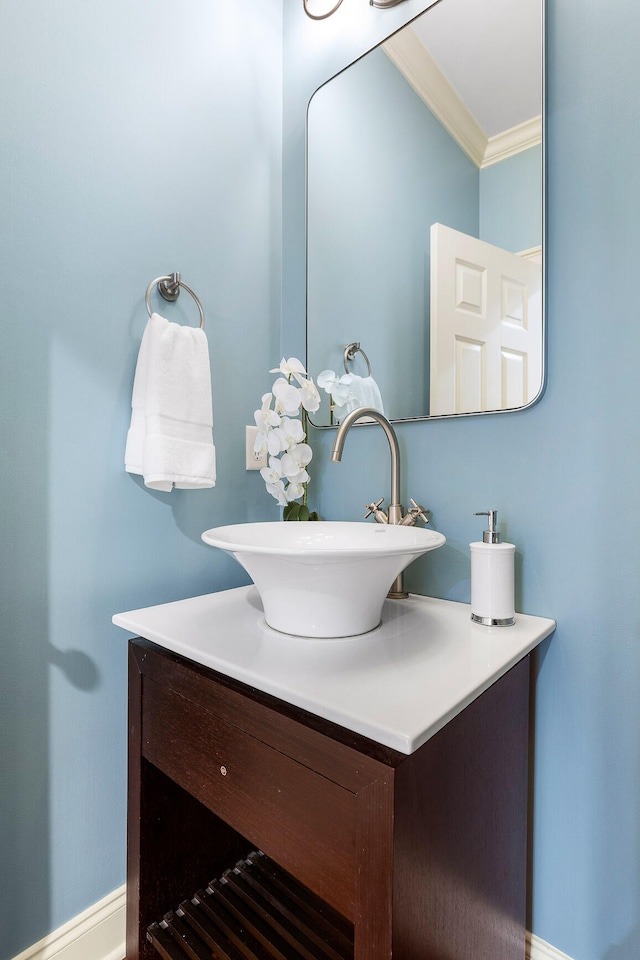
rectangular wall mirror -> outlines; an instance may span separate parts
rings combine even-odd
[[[322,86],[309,101],[307,132],[307,369],[316,379],[322,370],[335,373],[322,378],[331,390],[312,419],[316,426],[330,426],[356,406],[373,405],[393,421],[522,409],[540,396],[544,379],[543,252],[543,0],[441,0],[408,25]]]

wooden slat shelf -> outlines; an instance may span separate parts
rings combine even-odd
[[[175,911],[168,912],[161,921],[152,923],[147,929],[147,937],[163,960],[291,960],[353,960],[354,950],[353,925],[261,852],[254,851],[203,889],[198,890],[191,899],[183,901]]]

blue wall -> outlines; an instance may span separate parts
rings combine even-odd
[[[244,432],[279,354],[280,291],[282,16],[280,0],[215,4],[184,0],[177,9],[170,1],[114,0],[107,4],[77,0],[4,0],[0,36],[0,259],[3,268],[0,433],[2,539],[0,713],[0,959],[7,960],[125,882],[126,634],[110,625],[113,612],[247,582],[237,564],[199,543],[200,531],[220,522],[264,518],[275,513],[258,474],[244,473]],[[211,352],[218,482],[214,490],[152,493],[123,471],[123,457],[135,360],[146,317],[143,295],[151,278],[178,269],[203,300]],[[153,300],[168,317],[194,323],[198,312],[185,294],[175,306]]]
[[[105,7],[72,0],[5,0],[0,41],[0,239],[3,267],[0,436],[2,525],[0,728],[1,809],[0,958],[6,960],[122,883],[124,876],[125,740],[125,635],[109,624],[112,612],[240,583],[239,567],[199,545],[199,531],[218,522],[274,515],[256,474],[245,475],[243,427],[260,392],[267,388],[274,355],[304,353],[304,122],[307,101],[316,87],[426,6],[419,0],[385,11],[352,0],[327,22],[311,23],[297,4],[285,4],[284,125],[281,131],[281,6],[279,0],[211,6],[195,0],[174,4],[117,0]],[[637,176],[640,10],[634,0],[548,0],[548,270],[549,380],[542,402],[522,413],[400,426],[407,493],[430,505],[448,546],[412,567],[408,584],[420,593],[468,598],[468,543],[479,534],[473,510],[498,507],[504,531],[518,546],[518,609],[556,617],[559,630],[538,659],[532,920],[533,931],[577,960],[636,960],[640,952],[640,751],[638,539],[640,524],[638,429],[640,330],[635,314],[640,182]],[[135,356],[145,320],[143,292],[152,276],[178,268],[203,299],[212,353],[219,477],[215,490],[154,495],[122,471],[122,458]],[[328,464],[329,431],[315,435],[314,484],[324,516],[354,518],[368,498],[388,490],[388,450],[380,430],[366,427],[351,434],[341,465]],[[180,302],[172,316],[192,320],[192,305]]]
[[[480,239],[514,252],[520,252],[540,245],[542,236],[541,204],[542,186],[542,146],[535,146],[514,156],[480,170]]]
[[[640,696],[640,590],[638,586],[640,521],[640,447],[638,437],[640,330],[636,308],[637,264],[640,254],[637,104],[640,100],[640,9],[634,0],[605,5],[599,0],[547,0],[548,135],[548,387],[540,403],[520,413],[401,425],[398,429],[405,466],[404,500],[410,495],[432,508],[434,526],[448,536],[447,547],[411,566],[407,580],[415,592],[468,600],[469,544],[480,532],[472,511],[497,507],[503,532],[517,544],[517,610],[557,618],[559,630],[538,657],[533,840],[532,931],[576,960],[636,960],[640,953]],[[296,5],[285,11],[285,147],[283,335],[286,353],[297,350],[304,303],[304,159],[304,104],[315,88],[423,7],[410,1],[388,12],[345,3],[322,27],[305,22]],[[314,466],[323,517],[351,519],[360,516],[366,500],[388,493],[388,445],[377,427],[364,427],[351,433],[341,465],[329,464],[330,430],[314,434]]]

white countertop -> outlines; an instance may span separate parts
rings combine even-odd
[[[118,614],[112,618],[116,625],[172,651],[405,754],[413,752],[555,630],[555,621],[516,613],[516,623],[509,627],[486,627],[470,622],[470,605],[414,595],[406,600],[385,600],[381,626],[363,636],[340,639],[309,639],[293,637],[273,631],[264,621],[260,598],[254,586],[249,586]]]

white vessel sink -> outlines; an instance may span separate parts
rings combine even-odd
[[[213,528],[201,534],[204,542],[231,553],[251,576],[262,599],[266,623],[275,630],[304,637],[333,638],[360,635],[377,627],[380,622],[382,606],[394,579],[413,559],[444,544],[446,538],[438,532],[416,527],[372,523],[319,521],[315,522],[270,522],[239,524]]]

